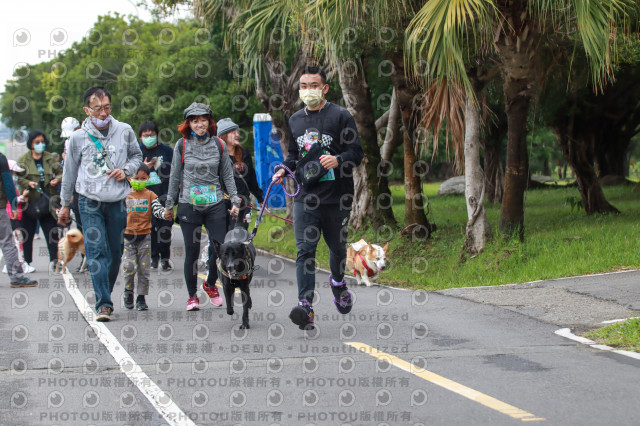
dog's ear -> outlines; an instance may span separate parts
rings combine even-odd
[[[386,255],[388,247],[389,244],[387,243],[383,248],[383,250],[385,253]]]

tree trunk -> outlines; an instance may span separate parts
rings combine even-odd
[[[594,150],[594,144],[579,141],[573,137],[574,119],[561,126],[556,126],[553,129],[557,136],[563,152],[564,156],[575,173],[582,200],[585,210],[588,215],[595,213],[607,213],[609,212],[620,213],[619,210],[609,203],[605,197],[593,166]]]
[[[490,235],[490,228],[486,216],[484,205],[485,188],[484,177],[480,162],[480,121],[479,112],[468,98],[465,110],[465,135],[464,148],[465,170],[465,193],[468,216],[468,221],[466,227],[464,250],[474,257],[483,250]]]
[[[505,8],[503,21],[495,43],[500,62],[500,69],[502,74],[508,130],[507,154],[504,190],[502,202],[499,231],[507,238],[517,233],[522,242],[524,239],[524,194],[529,177],[528,156],[526,142],[527,117],[531,98],[536,89],[535,79],[536,71],[536,43],[539,37],[535,25],[531,22],[525,1],[509,2],[510,7]]]
[[[391,104],[390,106],[386,132],[383,144],[380,150],[383,163],[390,162],[393,154],[402,141],[400,133],[400,128],[399,124],[400,120],[400,109],[397,100],[395,87],[392,92]],[[386,167],[383,171],[387,171]]]
[[[526,141],[526,120],[529,108],[530,97],[521,95],[516,95],[512,97],[507,95],[506,104],[506,111],[508,122],[508,139],[504,191],[501,208],[501,213],[499,229],[501,233],[508,238],[517,232],[520,240],[524,242],[524,194],[528,180],[528,155]]]
[[[420,94],[420,88],[409,80],[405,74],[403,52],[399,51],[393,54],[392,59],[394,66],[391,78],[393,86],[396,92],[397,100],[404,129],[403,134],[404,153],[405,199],[405,229],[428,236],[433,227],[427,220],[424,209],[424,199],[420,177],[415,170],[416,157],[413,140],[415,132],[418,115],[414,108],[416,101],[416,96]]]
[[[377,134],[375,122],[375,117],[371,101],[371,93],[365,77],[364,66],[359,66],[355,69],[347,67],[349,63],[339,63],[338,68],[339,80],[346,106],[353,117],[357,127],[365,155],[362,166],[364,170],[354,174],[354,186],[361,190],[356,194],[361,198],[366,197],[366,201],[354,199],[351,221],[352,226],[357,229],[366,222],[374,228],[384,224],[394,226],[396,222],[392,209],[392,200],[386,176],[377,174],[380,161],[380,149],[377,142]],[[365,178],[365,185],[357,181]]]

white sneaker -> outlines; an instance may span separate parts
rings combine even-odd
[[[7,267],[6,263],[2,270],[2,274],[3,273],[7,274],[8,272]]]

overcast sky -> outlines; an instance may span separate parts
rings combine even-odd
[[[1,42],[0,53],[0,92],[4,91],[5,82],[12,78],[14,69],[25,63],[34,64],[52,59],[60,52],[71,47],[73,42],[81,40],[97,20],[98,16],[117,11],[121,15],[132,15],[146,21],[151,21],[151,15],[146,9],[135,5],[136,0],[66,0],[62,1],[46,0],[3,0],[0,9],[0,38]],[[187,16],[184,10],[180,15]]]

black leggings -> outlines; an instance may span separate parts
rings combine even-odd
[[[178,208],[177,215],[180,219],[180,226],[184,240],[185,252],[184,271],[185,281],[187,285],[189,297],[194,297],[197,293],[197,275],[198,269],[197,262],[200,252],[200,248],[203,224],[208,234],[210,245],[210,254],[208,282],[215,283],[218,277],[217,266],[215,261],[217,254],[213,246],[212,239],[222,243],[226,232],[226,211],[224,202],[220,202],[211,206],[204,207],[196,207],[186,203],[179,203]]]
[[[56,221],[51,214],[49,214],[39,219],[41,227],[47,243],[49,254],[49,260],[52,261],[57,259],[57,247],[60,237],[60,228]],[[23,213],[21,224],[24,241],[23,242],[23,248],[25,261],[30,264],[33,262],[33,241],[37,224],[37,220],[30,217]]]

